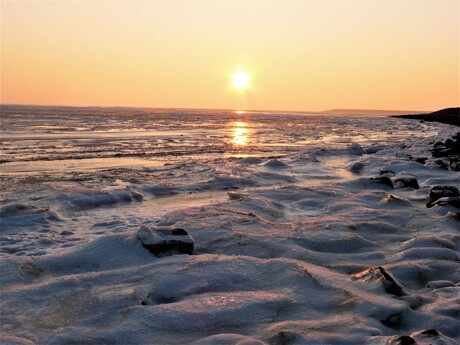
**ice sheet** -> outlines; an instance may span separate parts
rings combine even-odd
[[[459,187],[459,173],[437,167],[429,151],[434,142],[449,138],[459,130],[453,126],[392,118],[326,117],[297,114],[110,108],[45,108],[2,106],[2,147],[0,224],[1,344],[334,344],[399,344],[410,337],[420,344],[454,344],[459,341],[460,282],[458,209],[448,206],[425,207],[430,188],[439,184]],[[195,254],[157,257],[149,253],[135,236],[140,225],[171,226],[185,229],[195,242]],[[392,188],[373,179],[382,170],[416,177],[420,188]],[[423,165],[415,158],[428,158]],[[360,170],[351,168],[360,162]]]

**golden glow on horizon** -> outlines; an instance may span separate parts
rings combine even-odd
[[[422,1],[400,0],[389,1],[335,0],[326,1],[264,0],[197,0],[186,2],[181,0],[159,1],[138,0],[126,1],[10,1],[1,1],[1,103],[78,105],[85,106],[125,106],[318,111],[336,108],[414,110],[432,110],[460,105],[460,34],[459,25],[460,1]],[[240,78],[233,84],[232,73],[236,67],[249,74],[251,78]]]
[[[240,70],[233,74],[232,79],[234,87],[235,87],[238,89],[244,89],[248,87],[250,82],[250,77],[248,73],[244,71]]]

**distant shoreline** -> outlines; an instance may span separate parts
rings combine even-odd
[[[428,111],[412,110],[394,110],[372,109],[344,109],[314,110],[300,110],[278,109],[252,109],[210,108],[159,106],[131,106],[109,105],[81,105],[47,104],[27,104],[5,103],[0,103],[0,111],[6,107],[31,108],[40,108],[44,109],[51,108],[74,109],[96,110],[101,109],[139,110],[180,110],[196,112],[197,111],[211,111],[245,113],[277,113],[307,115],[322,115],[345,116],[387,116],[411,114],[425,114],[430,112]]]
[[[437,111],[432,113],[426,114],[418,114],[396,115],[392,115],[391,117],[414,119],[427,121],[434,122],[438,122],[453,125],[460,127],[460,107],[454,108],[448,108]]]

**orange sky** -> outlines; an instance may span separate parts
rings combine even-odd
[[[355,0],[320,1],[304,0],[206,0],[96,1],[76,0],[54,1],[1,1],[1,103],[80,105],[96,105],[291,110],[324,110],[334,108],[432,110],[460,105],[460,40],[459,33],[460,1],[442,1],[407,0],[403,1]],[[245,69],[251,76],[251,85],[246,91],[236,90],[231,84],[231,76],[237,69]]]

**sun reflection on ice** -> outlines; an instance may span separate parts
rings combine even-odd
[[[236,122],[231,123],[232,129],[232,144],[236,146],[243,147],[248,145],[249,138],[249,134],[248,123],[240,121],[236,121]]]

